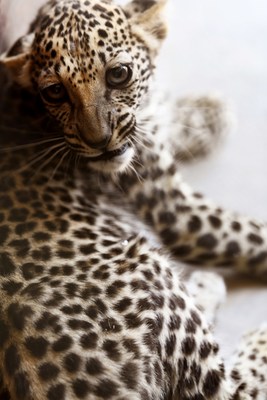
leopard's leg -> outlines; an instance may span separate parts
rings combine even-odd
[[[159,149],[163,147],[169,150],[178,164],[194,161],[205,157],[215,150],[229,132],[236,128],[236,120],[232,108],[218,96],[214,95],[198,96],[189,96],[177,99],[174,99],[163,91],[156,88],[150,98],[147,106],[142,109],[138,119],[138,127],[144,135],[140,139],[146,141],[149,147],[149,142],[157,142],[155,146]]]
[[[220,356],[218,345],[214,339],[209,324],[205,319],[214,313],[213,300],[218,305],[224,297],[224,290],[222,291],[222,281],[213,274],[208,277],[204,272],[202,277],[198,274],[192,277],[187,286],[190,295],[181,289],[173,288],[174,293],[179,294],[177,304],[181,307],[181,297],[184,301],[183,315],[177,311],[182,319],[181,327],[176,332],[176,340],[171,335],[165,344],[166,354],[162,354],[166,359],[167,367],[170,360],[167,353],[170,352],[170,343],[176,343],[176,348],[173,354],[173,362],[177,367],[172,386],[171,396],[166,398],[173,400],[231,400],[236,399],[240,400],[265,399],[267,394],[267,387],[266,383],[267,369],[266,357],[267,353],[267,329],[262,328],[254,332],[252,337],[244,339],[241,348],[242,352],[238,352],[238,359],[230,365],[225,364]],[[199,310],[196,304],[205,304],[204,311]],[[175,326],[173,314],[168,326]],[[206,283],[207,288],[203,291],[202,280]],[[164,311],[164,316],[168,319],[168,309]],[[259,356],[259,361],[254,357],[253,352]],[[193,297],[190,292],[194,293]]]
[[[143,180],[127,177],[121,181],[125,192],[130,198],[140,216],[152,226],[163,242],[171,251],[173,255],[180,259],[193,264],[220,266],[232,266],[240,272],[267,276],[267,226],[263,223],[249,218],[243,217],[219,207],[199,193],[195,193],[188,185],[183,182],[171,155],[167,152],[161,151],[161,153],[151,153],[145,163],[145,169],[143,175]],[[138,173],[142,176],[139,168]]]
[[[224,281],[221,276],[212,272],[196,271],[191,274],[186,286],[190,294],[193,298],[196,304],[201,310],[204,315],[206,320],[209,324],[213,325],[216,317],[216,313],[223,302],[224,304],[226,297],[226,287]]]
[[[190,162],[205,157],[215,150],[229,132],[235,126],[235,119],[230,107],[219,98],[213,95],[205,96],[194,96],[182,98],[176,101],[171,108],[171,112],[172,116],[170,120],[170,126],[171,134],[169,139],[171,152],[172,150],[175,158],[178,162]]]
[[[241,272],[262,275],[267,275],[267,225],[259,221],[238,215],[222,208],[195,191],[184,182],[179,172],[179,163],[174,155],[179,151],[179,145],[173,145],[175,139],[179,143],[182,132],[174,132],[174,125],[167,123],[171,120],[166,109],[160,109],[158,117],[152,116],[152,105],[145,115],[146,125],[142,131],[154,133],[153,139],[145,140],[145,146],[140,145],[137,150],[137,160],[134,166],[136,173],[121,175],[120,180],[120,185],[135,207],[140,216],[152,226],[163,242],[177,258],[193,264],[220,266],[232,266]],[[208,132],[219,132],[225,118],[226,114],[218,112],[218,125],[214,122],[210,130],[204,130]],[[165,132],[169,132],[169,136],[165,136]],[[170,135],[174,138],[171,142]],[[214,116],[216,111],[214,105]],[[209,134],[207,133],[207,144]],[[207,125],[210,119],[208,116]]]
[[[266,399],[267,389],[267,323],[258,329],[244,335],[232,359],[229,364],[227,362],[225,376],[235,388],[235,395],[234,399]],[[207,272],[197,271],[190,276],[187,287],[197,306],[200,306],[201,313],[205,318],[208,323],[213,322],[216,315],[216,311],[225,299],[226,291],[224,283],[222,278],[216,274]],[[260,388],[262,386],[263,393]]]
[[[267,399],[267,324],[265,323],[258,329],[244,335],[238,348],[232,360],[231,367],[229,370],[229,376],[235,381],[237,386],[236,395],[233,399],[240,400],[254,399],[263,400]],[[264,390],[263,392],[259,391],[261,386]]]

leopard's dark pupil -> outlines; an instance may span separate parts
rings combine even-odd
[[[121,68],[117,68],[113,70],[113,77],[116,79],[120,79],[123,75],[124,70],[125,72],[125,68],[119,67]]]
[[[61,91],[61,86],[60,85],[56,85],[54,88],[54,92],[55,94],[59,94]]]

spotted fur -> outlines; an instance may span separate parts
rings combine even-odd
[[[218,100],[210,97],[182,99],[175,103],[154,89],[152,83],[155,58],[166,32],[162,11],[164,1],[133,1],[123,8],[104,0],[51,0],[41,9],[26,36],[22,38],[2,57],[1,77],[3,81],[1,97],[0,254],[0,399],[24,400],[106,400],[213,400],[264,399],[267,395],[267,330],[264,326],[243,339],[240,350],[231,364],[224,365],[209,324],[224,295],[223,283],[212,275],[193,275],[187,287],[175,267],[175,257],[194,263],[235,266],[238,271],[266,277],[266,226],[255,221],[235,216],[214,205],[182,182],[178,169],[181,160],[205,155],[228,127],[228,112]],[[8,87],[6,70],[11,82]]]

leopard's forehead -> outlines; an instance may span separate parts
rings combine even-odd
[[[52,2],[46,12],[41,18],[39,25],[36,30],[35,39],[33,46],[33,54],[35,58],[39,56],[39,66],[51,67],[60,60],[60,63],[64,65],[64,57],[68,58],[68,63],[75,64],[79,59],[79,69],[93,70],[96,56],[104,66],[110,59],[114,59],[120,52],[130,53],[136,44],[133,39],[131,33],[128,20],[122,9],[118,6],[112,3],[103,2],[88,0],[62,0]]]

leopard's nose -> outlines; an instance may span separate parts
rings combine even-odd
[[[83,138],[88,146],[92,147],[90,148],[101,150],[106,148],[110,140],[110,136],[106,136],[105,138],[100,141],[94,141],[90,140],[87,138]]]
[[[89,129],[86,127],[83,129],[78,129],[79,135],[81,140],[87,145],[93,149],[102,150],[106,148],[111,139],[112,135],[111,131],[110,131],[109,127],[103,127],[105,128],[104,130],[102,126],[97,129],[98,133],[97,135],[94,130]],[[102,132],[101,130],[102,127]]]

